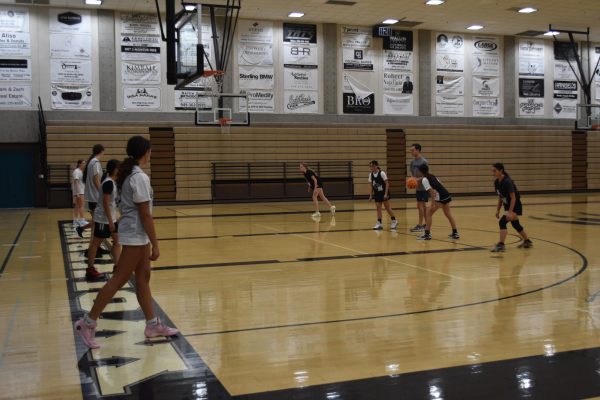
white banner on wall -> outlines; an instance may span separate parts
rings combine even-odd
[[[315,68],[304,68],[300,69],[290,68],[284,68],[284,90],[292,90],[313,91],[318,90],[318,70]]]
[[[92,89],[91,85],[74,85],[52,84],[51,87],[51,109],[72,109],[77,110],[92,109]]]
[[[212,98],[208,97],[197,97],[199,92],[195,90],[175,90],[175,110],[196,110],[197,101],[199,108],[208,109],[212,109]]]
[[[92,64],[90,60],[77,60],[55,59],[50,59],[50,77],[51,83],[85,84],[92,84]]]
[[[144,85],[153,84],[161,84],[161,66],[160,62],[148,62],[144,63],[140,62],[134,63],[122,61],[121,66],[121,82],[125,84],[140,84]]]
[[[243,90],[250,89],[273,89],[274,85],[274,71],[273,67],[239,66],[239,88]]]
[[[519,116],[524,117],[544,117],[544,98],[519,98]]]
[[[500,94],[500,79],[496,77],[472,77],[472,96],[489,97],[498,97]]]
[[[271,91],[252,90],[246,92],[248,99],[248,106],[246,107],[244,99],[240,99],[240,103],[239,107],[240,111],[247,111],[251,113],[270,113],[274,112],[275,106],[274,97],[274,93]]]
[[[160,87],[145,86],[143,87],[123,87],[123,108],[126,110],[156,110],[161,108],[161,92]]]
[[[138,14],[122,13],[120,17],[121,21],[121,33],[131,35],[160,35],[160,28],[158,24],[158,19],[156,14]]]
[[[384,92],[394,92],[406,94],[412,94],[413,90],[413,77],[412,73],[398,72],[388,72],[384,71],[383,76],[383,88]]]
[[[483,98],[473,97],[472,101],[473,103],[473,117],[499,117],[500,115],[499,98]]]
[[[553,118],[570,119],[575,119],[577,112],[577,100],[569,99],[553,99]]]
[[[365,99],[374,94],[374,91],[350,75],[344,74],[344,80],[343,93],[351,93],[355,95],[356,99],[360,100]]]
[[[412,71],[413,67],[413,52],[409,51],[384,50],[383,59],[383,69],[390,71]]]
[[[284,43],[283,49],[284,53],[283,59],[284,65],[318,65],[318,47],[313,45],[305,44],[294,44]]]
[[[436,70],[440,72],[464,72],[464,54],[436,54]]]
[[[161,40],[159,35],[141,35],[121,34],[121,60],[139,60],[160,61],[160,44]],[[195,64],[195,52],[194,54],[194,66]],[[182,40],[183,35],[179,37]],[[194,43],[194,52],[195,50],[195,42]]]
[[[459,96],[464,94],[464,76],[450,76],[438,75],[436,81],[436,93],[440,95],[444,95]]]
[[[370,48],[372,40],[372,32],[371,28],[367,27],[349,26],[341,26],[341,39],[343,48]]]
[[[70,10],[49,8],[49,28],[50,32],[80,34],[91,34],[91,12],[86,10]]]
[[[459,116],[464,116],[464,97],[462,96],[453,97],[436,95],[436,114],[439,116],[450,116],[454,117]]]
[[[595,98],[596,100],[600,100],[600,82],[595,82]]]
[[[385,115],[413,115],[413,96],[404,94],[390,94],[384,93],[383,98],[383,111]]]
[[[472,42],[473,48],[472,54],[477,55],[492,55],[499,56],[500,54],[499,37],[474,37]]]
[[[519,71],[519,75],[542,76],[544,75],[544,42],[540,40],[524,39],[520,39],[518,44],[519,48]]]
[[[496,55],[480,54],[482,55],[473,55],[472,60],[472,73],[475,75],[500,76],[500,57]]]
[[[238,65],[262,66],[273,65],[273,59],[272,44],[252,43],[240,43],[238,47]]]
[[[0,81],[31,81],[32,77],[31,64],[31,59],[0,59]]]
[[[575,74],[567,61],[562,61],[554,60],[554,80],[576,80]],[[574,62],[570,62],[573,68],[578,68]]]
[[[26,32],[0,32],[0,56],[7,57],[31,57],[31,42],[30,33]]]
[[[454,33],[436,33],[436,53],[443,53],[464,54],[465,43],[463,35]]]
[[[5,108],[28,107],[32,107],[31,85],[11,84],[0,84],[0,109]]]
[[[16,7],[12,7],[8,5],[2,5],[0,8],[0,31],[17,32],[29,32],[29,13],[28,9],[24,8]]]
[[[343,70],[369,71],[374,71],[375,53],[372,49],[344,48],[343,51]]]
[[[82,59],[91,59],[92,45],[91,35],[56,34],[50,34],[50,58],[57,58]]]
[[[284,95],[285,99],[285,106],[284,111],[287,113],[318,113],[319,108],[318,103],[318,92],[314,91],[285,91]]]
[[[239,43],[260,43],[273,44],[273,23],[269,21],[238,20],[237,28]]]

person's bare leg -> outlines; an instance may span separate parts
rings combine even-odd
[[[137,299],[147,321],[155,317],[150,286],[149,284],[151,275],[150,260],[150,245],[140,246],[143,250],[143,255],[138,264],[135,270],[136,292]]]
[[[383,203],[384,207],[385,207],[386,211],[391,218],[395,218],[395,215],[390,205],[389,200],[385,200]]]
[[[418,219],[418,225],[423,225],[423,223],[425,219],[426,209],[425,208],[426,203],[425,202],[417,201],[417,207],[419,216]]]
[[[377,217],[380,222],[382,219],[382,203],[378,202],[376,202],[377,213]]]
[[[456,223],[454,218],[451,212],[450,204],[444,204],[443,207],[443,211],[446,217],[450,223],[453,230],[456,230]]]
[[[332,206],[332,205],[325,195],[323,189],[321,189],[319,193],[321,200],[325,202],[330,209]]]

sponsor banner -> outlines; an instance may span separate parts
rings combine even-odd
[[[472,96],[489,97],[498,97],[500,94],[500,79],[496,77],[472,77]]]
[[[160,87],[152,87],[149,86],[145,87],[123,87],[123,108],[126,110],[156,110],[161,108],[161,92]]]
[[[540,40],[520,39],[518,43],[519,49],[519,75],[544,76],[544,42]]]
[[[78,34],[91,34],[91,15],[90,11],[80,10],[71,10],[57,9],[49,8],[49,28],[50,32]]]
[[[436,70],[440,72],[464,72],[464,54],[436,54]]]
[[[258,43],[273,44],[273,22],[264,21],[239,20],[237,26],[239,43]]]
[[[85,84],[92,84],[92,64],[90,60],[77,60],[55,59],[50,59],[50,77],[51,83]]]
[[[368,71],[374,71],[374,53],[371,49],[343,48],[343,70]]]
[[[284,51],[283,61],[285,65],[318,65],[317,46],[314,46],[306,44],[289,44],[285,43],[283,47]]]
[[[553,99],[553,118],[572,119],[576,119],[577,113],[577,101],[570,99]]]
[[[499,38],[497,37],[474,37],[472,43],[473,47],[472,54],[477,55],[493,55],[499,57],[500,53]]]
[[[373,90],[369,88],[356,79],[349,75],[344,74],[344,82],[343,91],[347,93],[354,93],[359,100],[366,98],[374,94]]]
[[[31,85],[9,84],[0,84],[0,109],[5,108],[28,107],[32,107]]]
[[[160,62],[135,63],[125,62],[121,62],[121,82],[124,84],[161,84],[161,66]]]
[[[26,32],[0,32],[0,56],[7,57],[31,57],[31,42],[30,33]]]
[[[212,109],[212,98],[208,97],[198,97],[198,94],[202,94],[202,92],[195,90],[175,90],[175,110],[196,110],[197,104],[200,109]]]
[[[240,43],[238,47],[238,65],[262,66],[273,65],[273,59],[272,44],[248,43]]]
[[[383,57],[383,69],[390,71],[413,71],[413,52],[409,51],[384,50]]]
[[[121,59],[130,61],[133,60],[137,60],[160,61],[160,36],[154,35],[136,35],[121,33]],[[180,31],[180,41],[184,41],[185,35]],[[194,66],[195,64],[195,41],[194,43]]]
[[[239,108],[241,112],[258,113],[273,113],[275,108],[274,95],[273,91],[266,91],[252,90],[246,92],[248,105],[246,106],[244,99],[240,99],[240,103]]]
[[[391,35],[383,37],[383,49],[388,50],[413,51],[413,31],[392,30]]]
[[[318,97],[318,92],[312,91],[301,92],[295,91],[284,91],[285,101],[285,107],[284,111],[287,113],[318,113],[319,108]]]
[[[383,71],[383,88],[384,92],[394,92],[406,94],[413,94],[413,75],[409,73],[391,72]]]
[[[464,76],[450,76],[438,75],[436,79],[436,93],[439,95],[462,96],[464,93]]]
[[[371,29],[367,27],[347,26],[341,26],[341,39],[343,48],[370,48],[372,40],[372,33]]]
[[[343,93],[343,114],[374,114],[375,110],[374,94],[370,94],[369,96],[360,98],[354,93]]]
[[[17,32],[29,32],[29,13],[27,8],[12,7],[7,5],[2,5],[4,6],[0,6],[0,31]]]
[[[317,29],[316,25],[308,24],[303,24],[283,23],[283,41],[286,43],[299,43],[306,44],[308,43],[313,44],[317,44]]]
[[[31,81],[32,77],[31,64],[31,59],[0,59],[0,81]]]
[[[289,68],[284,68],[284,90],[294,90],[313,91],[318,90],[318,70],[316,69],[305,68],[301,69]]]
[[[462,96],[453,97],[436,95],[436,116],[448,116],[453,117],[464,116],[464,97]]]
[[[571,67],[567,61],[554,61],[554,79],[565,80],[577,80],[576,76]],[[576,70],[577,66],[576,63],[572,62],[571,64]]]
[[[477,55],[474,54],[472,57],[472,73],[475,75],[498,76],[500,75],[500,57],[496,55],[481,54]]]
[[[436,33],[436,53],[453,54],[464,54],[465,43],[464,42],[464,36],[460,34],[452,33]]]
[[[473,97],[473,117],[500,117],[499,98],[483,98]]]
[[[252,89],[274,89],[274,71],[273,67],[239,66],[239,87],[241,90]]]
[[[544,98],[544,79],[537,79],[519,78],[519,97],[528,98]]]
[[[50,34],[50,58],[57,58],[82,59],[90,59],[92,51],[92,41],[90,35],[57,34]]]
[[[596,100],[600,100],[600,82],[595,82],[595,98]]]
[[[536,98],[519,98],[519,116],[524,117],[533,116],[544,117],[544,99]]]
[[[121,23],[121,33],[131,35],[153,35],[160,36],[160,29],[157,16],[156,14],[139,14],[121,13],[120,17]]]
[[[554,96],[553,94],[554,99],[577,99],[578,93],[578,85],[576,81],[561,81],[555,80],[554,83]]]
[[[576,61],[577,57],[579,51],[577,43],[574,43],[575,47],[573,48],[570,42],[566,42],[554,41],[554,60],[565,60]]]
[[[92,85],[77,85],[51,84],[51,109],[77,109],[81,110],[85,109],[92,110]]]
[[[388,94],[384,93],[383,98],[383,111],[385,115],[413,115],[413,96],[404,94]]]

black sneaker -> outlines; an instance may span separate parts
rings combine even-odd
[[[75,229],[77,233],[77,234],[80,238],[84,238],[83,237],[84,228],[80,226],[77,226]]]
[[[425,233],[424,234],[418,237],[417,236],[417,240],[431,240],[432,238],[431,234]]]
[[[528,239],[528,240],[523,241],[516,247],[521,248],[531,248],[533,245],[532,241]]]
[[[497,243],[492,250],[490,251],[495,253],[500,252],[504,252],[505,250],[505,245],[502,243]]]
[[[94,268],[88,268],[86,271],[86,276],[85,274],[86,281],[92,282],[105,281],[106,279],[106,274],[102,273],[101,273]]]
[[[104,255],[111,254],[111,251],[105,249],[101,247],[99,247],[97,251],[97,255]]]
[[[448,234],[448,238],[453,239],[460,239],[460,236],[457,231],[456,233],[451,233],[449,236]]]
[[[409,231],[414,233],[415,232],[423,232],[425,229],[425,225],[421,225],[417,224],[415,227],[409,229]]]

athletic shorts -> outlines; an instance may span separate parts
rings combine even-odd
[[[88,211],[92,213],[93,214],[97,206],[97,202],[87,202],[88,207]]]
[[[514,211],[516,215],[521,216],[523,211],[522,209],[522,205],[521,203],[517,203],[515,206],[513,211]],[[509,210],[509,205],[504,205],[504,210],[507,211]]]
[[[446,198],[442,200],[436,200],[437,203],[444,204],[448,204],[453,200],[451,199],[453,198],[450,197]]]
[[[421,190],[417,190],[416,193],[416,200],[419,202],[427,202],[429,199],[429,194],[427,191]]]
[[[391,199],[391,195],[392,194],[388,193],[388,198],[386,199],[384,199],[385,193],[384,191],[376,191],[374,194],[374,198],[375,202],[380,203],[385,202],[383,201],[389,200]]]
[[[94,227],[94,237],[102,238],[106,239],[111,237],[111,234],[109,224],[106,224],[95,222]],[[115,222],[115,233],[118,232],[118,224],[119,223]]]

